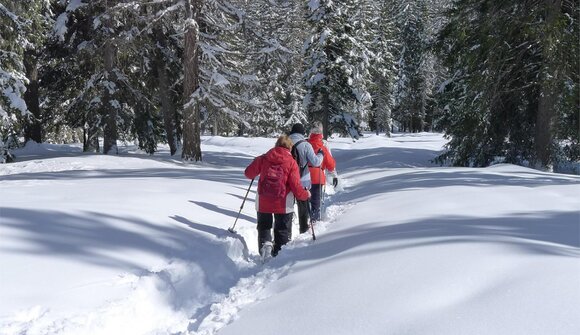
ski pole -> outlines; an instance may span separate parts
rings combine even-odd
[[[320,188],[320,203],[319,207],[320,213],[320,218],[318,219],[322,220],[323,218],[323,186],[324,184],[325,187],[325,183],[323,184],[322,181],[322,173],[323,175],[322,167],[321,167],[319,172]]]
[[[232,233],[236,233],[236,231],[234,229],[236,225],[238,219],[242,210],[248,195],[255,178],[254,177],[251,181],[242,203],[240,207],[240,209],[238,213],[234,223],[232,227],[228,228],[228,232],[229,231]]]
[[[314,226],[314,222],[311,216],[311,223],[310,223],[312,235],[313,240],[316,240],[316,236],[315,234],[313,224]],[[311,208],[310,201],[307,202],[308,208],[308,212],[311,213],[312,213]]]

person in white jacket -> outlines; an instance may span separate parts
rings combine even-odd
[[[311,179],[308,165],[316,167],[320,166],[322,164],[324,156],[323,152],[315,153],[311,145],[305,138],[305,129],[303,125],[299,123],[297,123],[292,126],[289,136],[296,147],[299,160],[298,164],[301,174],[300,178],[302,186],[307,190],[310,190],[311,186]],[[304,201],[297,200],[298,209],[299,229],[300,233],[308,232],[309,227],[309,219],[310,213],[309,202],[308,200]]]

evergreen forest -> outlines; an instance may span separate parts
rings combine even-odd
[[[288,131],[293,123],[323,122],[325,137],[338,133],[356,139],[367,130],[386,137],[395,132],[444,132],[450,141],[437,160],[442,164],[481,167],[504,162],[548,170],[580,162],[580,61],[579,0],[131,0],[0,0],[0,163],[13,161],[12,151],[31,141],[39,143],[83,143],[83,151],[113,155],[118,153],[117,143],[134,143],[148,154],[155,154],[160,144],[167,144],[171,153],[186,161],[202,161],[201,136],[273,136]]]

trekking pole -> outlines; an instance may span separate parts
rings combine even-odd
[[[312,218],[311,219],[311,225],[310,223],[312,235],[313,240],[316,240],[316,236],[314,230]],[[310,205],[310,201],[308,201],[308,208],[309,206],[308,211],[309,213],[313,213],[311,211]]]
[[[228,228],[228,232],[229,231],[232,233],[236,233],[236,231],[234,229],[236,225],[238,219],[245,203],[245,202],[250,190],[255,178],[254,177],[251,181],[242,203],[240,207],[240,209],[238,213],[234,223],[232,227]]]
[[[322,167],[319,172],[320,188],[320,220],[322,220],[323,216],[323,204],[324,199],[323,195],[323,191],[325,187],[325,182],[323,185],[321,176],[323,175]]]
[[[325,201],[324,197],[326,186],[326,184],[325,183],[322,187],[321,194],[321,220],[322,218],[322,213],[324,213],[324,209]]]

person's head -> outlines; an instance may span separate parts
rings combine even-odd
[[[289,149],[287,150],[291,150],[293,143],[289,136],[287,135],[281,135],[277,140],[275,146],[276,147],[283,147]]]
[[[305,130],[304,126],[300,123],[295,123],[292,127],[290,133],[291,134],[298,133],[303,135],[305,134]]]
[[[322,134],[323,132],[323,128],[322,123],[317,121],[318,122],[314,122],[310,132],[312,134]]]

